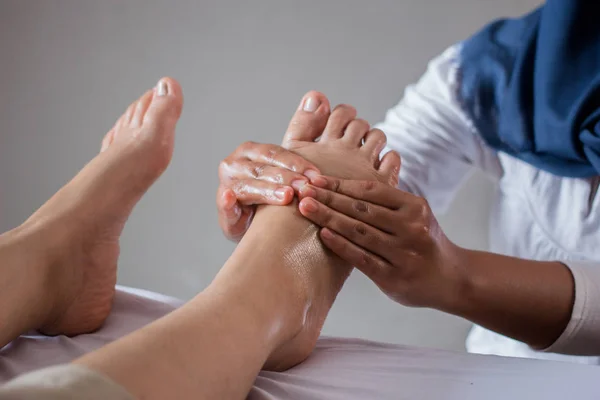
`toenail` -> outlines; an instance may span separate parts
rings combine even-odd
[[[312,180],[316,178],[321,175],[316,171],[311,169],[307,170],[304,173],[305,176]]]
[[[304,111],[311,112],[315,112],[321,103],[316,99],[313,97],[309,96],[304,100],[303,109]]]
[[[166,82],[162,79],[157,83],[156,89],[158,97],[159,96],[166,96],[168,93],[168,86]]]
[[[305,186],[307,182],[305,180],[297,179],[299,180],[294,180],[291,184],[292,187],[297,191],[299,191]]]
[[[274,194],[278,199],[283,200],[285,199],[288,191],[287,188],[280,188],[276,190],[275,190]]]

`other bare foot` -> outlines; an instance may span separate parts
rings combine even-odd
[[[183,101],[181,88],[175,80],[163,77],[154,90],[149,90],[130,106],[104,138],[101,153],[82,169],[76,177],[59,191],[21,226],[15,230],[21,235],[26,236],[29,249],[34,248],[49,261],[47,284],[49,295],[46,299],[46,311],[44,319],[38,328],[44,333],[73,335],[94,331],[101,326],[111,310],[115,287],[120,235],[133,208],[147,190],[166,169],[172,157],[175,127],[181,113]]]

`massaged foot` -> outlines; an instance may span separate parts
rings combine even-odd
[[[168,166],[172,156],[175,126],[182,109],[182,93],[179,84],[172,79],[164,78],[158,84],[156,88],[147,92],[131,105],[104,138],[100,154],[84,167],[75,178],[58,192],[17,230],[28,239],[27,244],[31,250],[33,242],[40,255],[44,255],[50,263],[46,287],[50,292],[44,302],[47,307],[44,319],[37,328],[44,333],[73,335],[93,331],[100,327],[110,312],[116,283],[117,260],[119,255],[119,237],[133,208],[142,196]]]
[[[352,268],[324,249],[318,237],[318,229],[299,214],[296,204],[288,206],[267,206],[259,209],[248,232],[238,246],[229,262],[235,264],[255,266],[261,264],[261,268],[275,284],[269,291],[280,292],[281,322],[280,326],[287,330],[287,337],[272,353],[265,365],[266,370],[285,370],[305,360],[313,350],[328,312]],[[351,106],[339,106],[330,114],[328,100],[321,93],[311,92],[306,96],[291,122],[283,143],[284,147],[296,152],[319,167],[323,174],[351,179],[377,180],[395,185],[401,161],[396,154],[389,154],[379,163],[379,155],[385,144],[385,137],[381,131],[371,129],[365,121],[355,119],[357,113]],[[309,112],[302,109],[310,97]],[[259,276],[259,271],[254,267],[249,273]]]

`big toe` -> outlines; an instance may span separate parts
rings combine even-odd
[[[180,85],[175,79],[166,77],[159,80],[159,81],[154,89],[152,99],[145,110],[143,107],[138,110],[143,114],[142,120],[142,124],[170,124],[174,126],[181,115],[183,104],[183,93]],[[163,125],[164,128],[168,127]]]
[[[303,98],[299,106],[291,120],[283,141],[284,146],[291,143],[300,141],[308,142],[312,142],[321,135],[327,123],[330,113],[330,103],[325,95],[316,91],[309,91]]]

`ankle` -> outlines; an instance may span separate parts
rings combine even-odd
[[[19,305],[18,310],[13,307],[4,307],[0,314],[0,325],[9,328],[13,337],[34,329],[38,329],[49,317],[55,302],[54,277],[52,273],[52,259],[49,253],[42,248],[35,232],[19,227],[0,235],[0,267],[2,271],[3,278],[0,284],[2,296],[2,302],[6,304]]]

